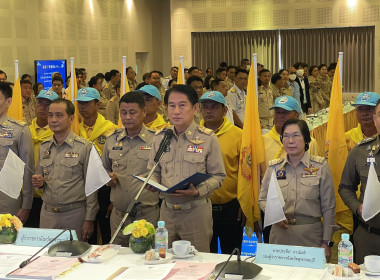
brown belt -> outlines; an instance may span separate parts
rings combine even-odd
[[[205,197],[204,199],[200,199],[192,201],[193,202],[178,204],[174,204],[170,203],[165,200],[163,202],[166,206],[168,208],[177,211],[181,211],[188,210],[202,204],[207,203],[207,199]]]
[[[321,218],[312,217],[296,216],[286,216],[289,225],[297,225],[312,224],[316,223],[321,222]]]
[[[55,206],[49,205],[45,203],[44,206],[46,211],[56,213],[66,212],[72,210],[79,208],[80,208],[86,205],[86,201],[78,201],[76,202],[70,203],[62,205]]]

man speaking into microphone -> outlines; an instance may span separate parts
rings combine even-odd
[[[179,85],[167,91],[164,100],[167,110],[169,119],[172,126],[156,132],[151,151],[148,169],[153,167],[156,154],[160,147],[160,143],[167,134],[165,130],[173,130],[173,135],[166,150],[153,174],[152,179],[169,188],[173,186],[197,172],[206,173],[212,177],[195,187],[192,183],[187,190],[177,190],[174,194],[160,193],[160,197],[163,199],[160,211],[160,220],[163,220],[168,231],[170,247],[172,242],[180,239],[190,241],[198,251],[209,252],[212,235],[212,207],[209,197],[214,190],[220,187],[226,175],[218,139],[212,130],[197,125],[194,121],[194,117],[199,109],[197,92],[192,87],[185,85]],[[151,187],[146,187],[153,192],[157,190]]]

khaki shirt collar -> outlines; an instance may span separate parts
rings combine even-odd
[[[236,93],[241,94],[241,93],[245,93],[245,92],[244,88],[243,90],[240,90],[238,86],[234,83],[233,88],[235,88],[236,92]]]
[[[310,165],[310,157],[308,152],[306,151],[305,151],[303,156],[300,161],[305,167],[309,167]],[[282,168],[286,166],[284,165],[288,163],[290,166],[290,163],[288,159],[288,155],[287,155],[284,160],[281,164],[280,167]]]
[[[197,124],[193,121],[192,122],[183,134],[185,138],[187,138],[189,141],[193,139],[194,134],[197,127]],[[169,129],[173,130],[174,134],[177,138],[179,137],[176,132],[175,129],[174,125],[167,129]]]
[[[72,130],[71,130],[67,137],[66,138],[62,143],[61,146],[64,143],[66,143],[71,147],[75,146],[74,145],[74,140],[76,136]],[[54,145],[58,146],[58,142],[57,144],[55,137],[53,136],[49,146],[51,147],[52,144],[56,144]]]
[[[142,127],[142,128],[137,136],[134,137],[138,137],[145,142],[147,142],[147,128],[144,124]],[[120,141],[126,137],[128,137],[126,130],[127,129],[123,129],[122,131],[116,139],[116,141]]]

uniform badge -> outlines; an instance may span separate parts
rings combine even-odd
[[[106,141],[106,136],[102,135],[100,136],[99,136],[97,140],[99,144],[104,145]]]
[[[187,135],[191,136],[190,135],[193,133],[191,131],[187,131]]]
[[[371,162],[375,165],[376,165],[376,164],[373,152],[374,151],[376,150],[376,145],[373,145],[369,154],[367,158],[367,161],[365,165],[368,166],[370,166]]]
[[[65,153],[64,157],[67,158],[78,158],[79,156],[79,154],[75,152],[65,152]]]
[[[197,137],[194,139],[189,141],[196,145],[198,145],[204,143],[205,141],[199,139],[199,137]]]
[[[43,171],[44,176],[45,175],[49,175],[49,173],[45,168]]]
[[[117,145],[118,146],[113,147],[112,150],[122,150],[123,148],[122,149],[123,143],[122,142],[118,142]]]
[[[276,173],[276,177],[279,181],[280,180],[286,179],[286,173],[285,169],[280,169],[282,170],[278,170]]]
[[[118,161],[114,161],[115,168],[116,167],[120,166],[119,165]]]
[[[304,169],[306,172],[307,173],[302,173],[301,177],[305,178],[306,177],[313,177],[317,176],[316,170],[317,171],[321,168],[316,168],[311,164],[308,168],[304,168]]]
[[[46,150],[44,153],[43,159],[47,159],[50,158],[50,152],[51,154],[50,150]]]
[[[151,150],[151,146],[146,145],[142,145],[141,147],[140,145],[140,150]]]
[[[198,153],[202,154],[203,152],[203,147],[201,147],[189,145],[187,148],[187,152]]]
[[[170,148],[169,145],[166,149],[166,152],[170,152]]]
[[[11,132],[5,131],[7,132],[1,133],[0,134],[0,138],[12,138],[13,137],[13,133]]]

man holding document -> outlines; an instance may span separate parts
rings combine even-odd
[[[169,236],[169,244],[180,239],[190,241],[198,251],[209,252],[212,235],[212,206],[209,198],[213,190],[219,189],[226,175],[221,152],[217,137],[210,129],[195,124],[194,118],[199,108],[197,93],[191,86],[180,85],[168,90],[164,98],[170,122],[173,126],[157,131],[154,139],[148,166],[150,170],[154,165],[154,159],[167,130],[172,130],[174,134],[152,177],[153,180],[169,188],[198,172],[207,174],[212,176],[195,187],[192,183],[187,189],[177,191],[172,194],[161,192],[159,196],[163,199],[160,212],[160,220],[164,220]],[[152,187],[146,187],[154,192],[158,190]]]
[[[124,127],[117,130],[108,137],[105,144],[102,156],[103,163],[112,180],[107,184],[111,186],[111,193],[110,197],[113,207],[110,219],[111,235],[114,235],[129,205],[134,199],[142,184],[141,182],[131,176],[136,175],[147,176],[148,172],[147,166],[154,136],[154,131],[146,127],[143,122],[146,115],[146,109],[142,90],[124,94],[120,100],[120,116]],[[159,208],[158,204],[159,200],[158,193],[153,193],[144,189],[140,196],[138,205],[135,213],[131,213],[126,221],[126,224],[138,219],[144,219],[156,226],[159,216]],[[118,244],[128,247],[130,235],[124,235],[120,231],[113,243]]]

